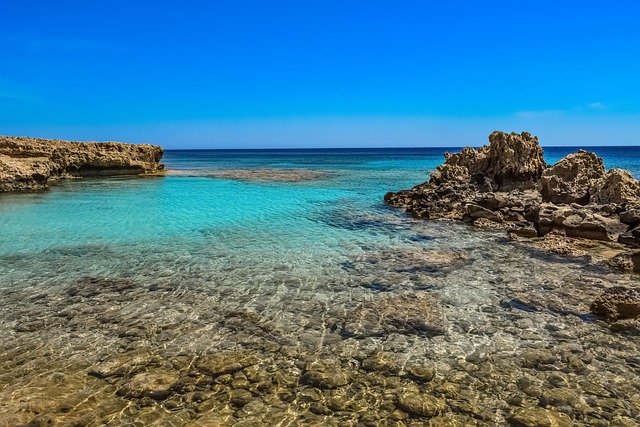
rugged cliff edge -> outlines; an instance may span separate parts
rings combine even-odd
[[[567,156],[552,166],[546,164],[537,138],[526,132],[520,134],[495,131],[489,137],[490,144],[477,149],[465,148],[459,153],[445,155],[446,161],[431,174],[430,180],[409,190],[386,193],[384,200],[392,206],[404,208],[415,217],[432,219],[441,218],[465,221],[476,225],[508,228],[513,236],[540,237],[552,233],[571,237],[613,242],[640,247],[640,183],[629,172],[619,169],[605,170],[603,160],[594,154],[583,150]]]
[[[74,142],[23,137],[0,136],[0,191],[36,190],[47,188],[47,182],[66,178],[147,174],[162,171],[165,166],[159,163],[164,152],[162,147],[146,144],[128,144],[116,142]]]

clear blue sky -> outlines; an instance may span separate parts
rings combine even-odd
[[[115,140],[157,143],[169,148],[197,148],[482,145],[492,130],[531,131],[546,145],[640,145],[640,2],[634,1],[316,1],[41,1],[3,0],[0,15],[0,134],[87,140]]]

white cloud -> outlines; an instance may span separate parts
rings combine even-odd
[[[586,108],[592,110],[604,110],[608,108],[609,107],[600,102],[592,102],[587,105]]]

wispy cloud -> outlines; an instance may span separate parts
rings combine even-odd
[[[533,119],[555,117],[572,113],[587,112],[591,112],[607,110],[609,106],[601,102],[593,102],[588,104],[574,107],[567,109],[532,110],[527,110],[519,111],[514,114],[517,118],[526,119]]]
[[[601,102],[593,102],[586,105],[586,108],[590,110],[603,110],[608,109],[608,106],[604,104]]]
[[[557,116],[565,114],[568,111],[559,109],[557,110],[528,110],[516,112],[515,115],[516,117],[526,119],[532,119],[536,118],[545,117]]]

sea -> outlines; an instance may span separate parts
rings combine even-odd
[[[590,314],[589,305],[604,289],[613,286],[638,287],[638,275],[618,273],[590,261],[589,255],[574,257],[551,254],[508,239],[503,231],[479,229],[453,222],[417,220],[383,202],[384,193],[420,185],[454,148],[380,148],[368,149],[232,150],[167,150],[163,159],[167,172],[164,176],[75,179],[56,182],[45,191],[0,194],[0,426],[38,426],[397,425],[636,425],[640,416],[640,341],[635,333],[615,330]],[[606,168],[624,168],[640,179],[640,147],[584,147],[604,158]],[[552,164],[579,147],[544,147],[546,162]]]

